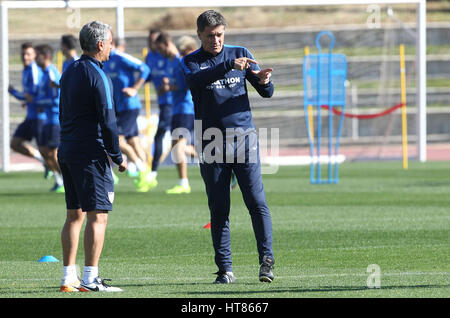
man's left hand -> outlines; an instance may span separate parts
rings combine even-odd
[[[256,75],[259,79],[258,83],[262,85],[268,84],[270,80],[271,74],[271,73],[273,70],[272,68],[268,68],[260,71],[252,70],[252,73]]]

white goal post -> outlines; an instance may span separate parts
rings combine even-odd
[[[12,9],[39,8],[71,8],[75,9],[90,8],[116,8],[117,36],[124,38],[124,8],[158,8],[191,7],[211,7],[211,0],[145,0],[125,1],[121,0],[109,1],[92,0],[88,1],[66,1],[56,0],[54,1],[0,1],[1,12],[0,21],[0,67],[1,71],[0,84],[1,132],[1,149],[2,155],[1,170],[6,172],[10,170],[10,151],[9,142],[10,138],[9,103],[8,89],[9,79],[8,10]],[[229,0],[220,3],[219,7],[284,6],[314,6],[384,4],[415,4],[417,13],[416,44],[417,85],[416,90],[417,97],[416,144],[419,162],[425,162],[427,158],[426,121],[427,109],[426,98],[426,0],[315,0]]]

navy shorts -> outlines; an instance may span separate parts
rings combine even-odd
[[[82,209],[82,211],[92,211],[96,210],[111,211],[113,206],[114,196],[114,183],[111,168],[107,158],[95,160],[87,160],[77,163],[59,161],[60,167],[64,181],[66,205],[67,209]]]
[[[117,123],[118,131],[119,135],[123,135],[127,139],[138,136],[139,132],[137,123],[137,119],[139,115],[140,111],[140,109],[135,109],[131,110],[126,110],[118,113],[117,116]]]
[[[174,114],[172,118],[172,130],[176,129],[177,128],[184,128],[190,131],[193,131],[194,127],[194,115],[192,114]]]
[[[163,104],[159,105],[159,107],[160,112],[159,113],[158,130],[162,130],[166,131],[171,129],[172,115],[172,105],[170,104]]]
[[[60,127],[59,125],[51,124],[46,124],[43,128],[42,137],[39,141],[38,139],[38,145],[43,146],[45,146],[51,148],[58,148],[59,143],[60,139]]]
[[[45,121],[46,120],[34,119],[25,119],[17,128],[13,136],[16,137],[29,141],[31,141],[34,137],[38,142],[40,138],[41,138]]]
[[[177,114],[172,116],[172,139],[186,138],[188,146],[189,145],[193,144],[194,138],[193,134],[194,128],[194,114]]]

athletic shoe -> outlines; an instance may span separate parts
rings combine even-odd
[[[158,185],[158,182],[155,177],[149,181],[144,179],[144,181],[139,182],[135,182],[136,190],[139,192],[147,192]]]
[[[112,176],[114,181],[114,185],[117,185],[119,182],[119,177],[113,172],[112,171]]]
[[[220,271],[214,274],[218,275],[217,276],[216,280],[212,283],[217,284],[228,284],[233,283],[235,282],[235,278],[233,272],[226,272]]]
[[[65,189],[63,185],[59,185],[55,183],[55,184],[50,190],[51,192],[60,193],[65,193]]]
[[[146,171],[142,171],[138,172],[138,174],[136,180],[134,180],[134,183],[136,187],[140,187],[148,183],[151,179],[150,175],[151,171],[147,170]]]
[[[60,292],[78,292],[80,287],[80,282],[78,279],[75,281],[70,283],[64,282],[62,280],[60,288]]]
[[[235,189],[236,188],[238,184],[236,176],[234,172],[232,172],[230,186],[230,191]]]
[[[262,263],[260,267],[259,276],[259,280],[262,282],[266,282],[270,283],[273,281],[274,277],[272,270],[273,270],[274,264],[275,263],[273,259],[272,258],[268,256],[264,256],[263,259]]]
[[[187,194],[191,192],[191,188],[188,184],[188,186],[186,186],[177,185],[172,188],[167,190],[166,191],[167,194],[182,194],[186,193]]]
[[[49,179],[53,176],[53,172],[50,169],[47,164],[44,164],[44,179],[48,180]]]
[[[135,178],[139,177],[139,172],[137,171],[132,172],[127,170],[127,176],[131,178]]]
[[[122,292],[123,290],[117,287],[114,287],[105,283],[106,280],[110,281],[110,279],[103,279],[99,277],[96,277],[93,283],[87,284],[82,281],[81,282],[79,290],[81,292]]]

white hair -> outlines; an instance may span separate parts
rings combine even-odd
[[[103,42],[109,39],[109,32],[111,29],[110,25],[97,21],[93,21],[83,26],[80,32],[79,37],[80,41],[80,45],[83,50],[87,52],[93,52],[97,51],[97,45],[99,42]]]

